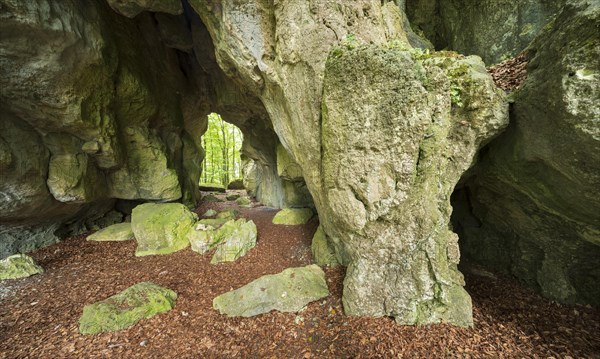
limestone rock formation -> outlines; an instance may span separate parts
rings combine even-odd
[[[125,16],[130,17],[134,17],[144,11],[162,12],[174,15],[182,14],[183,10],[182,5],[180,0],[107,0],[108,4],[116,11]]]
[[[495,0],[406,0],[406,11],[412,26],[422,32],[439,49],[451,49],[464,54],[481,56],[487,64],[493,64],[514,56],[526,48],[547,23],[551,21],[567,0],[523,0],[517,1]]]
[[[79,2],[70,0],[61,2],[48,1],[18,2],[2,0],[0,19],[0,60],[3,70],[0,75],[0,144],[0,193],[0,252],[12,253],[54,242],[58,239],[54,232],[73,233],[87,229],[77,223],[102,215],[111,209],[116,198],[132,200],[174,200],[195,201],[199,199],[198,183],[201,155],[199,140],[202,129],[197,117],[206,109],[196,83],[202,78],[186,76],[185,71],[190,71],[185,55],[177,53],[163,42],[153,15],[146,11],[131,19],[119,15],[104,1]],[[137,1],[140,10],[148,9],[173,13],[181,13],[181,1]],[[114,5],[130,6],[132,1],[110,1]],[[179,10],[167,9],[164,5],[175,5]]]
[[[263,276],[240,288],[220,295],[213,300],[213,308],[228,316],[236,316],[249,317],[275,310],[283,312],[298,312],[312,301],[316,301],[329,295],[324,272],[316,265],[310,265],[306,267],[289,268],[277,274]]]
[[[319,216],[334,245],[343,247],[349,262],[344,291],[344,307],[347,314],[393,315],[399,323],[412,324],[446,321],[462,325],[471,325],[470,298],[463,288],[464,282],[456,267],[459,260],[458,238],[448,227],[451,210],[450,197],[463,172],[469,168],[479,147],[506,126],[508,121],[507,104],[504,95],[493,83],[480,59],[473,57],[464,58],[451,53],[427,53],[406,49],[400,44],[391,43],[387,46],[343,46],[333,51],[326,68],[323,100],[323,188],[327,199],[319,210]]]
[[[187,235],[190,228],[195,224],[197,217],[194,213],[190,212],[187,207],[179,203],[170,203],[160,204],[148,203],[140,205],[133,209],[131,226],[137,243],[136,256],[141,256],[173,253],[189,246],[189,242]]]
[[[482,55],[489,62],[523,48],[564,0],[493,1],[421,0],[394,1],[181,1],[167,0],[22,1],[0,0],[0,118],[0,257],[55,242],[61,236],[92,228],[88,223],[124,203],[181,201],[189,205],[201,199],[198,185],[204,153],[199,141],[207,126],[206,115],[214,110],[243,131],[243,182],[249,194],[270,207],[309,207],[317,210],[327,245],[341,264],[348,266],[344,295],[345,311],[354,315],[393,316],[401,323],[449,322],[470,325],[470,302],[456,267],[459,257],[456,235],[449,230],[450,195],[462,174],[472,165],[476,152],[506,126],[507,106],[478,59],[449,52],[432,53],[417,49],[431,47],[412,30],[402,9],[440,47],[440,33],[450,36],[443,45]],[[594,10],[572,10],[591,0],[575,0],[532,48],[531,78],[514,101],[514,122],[505,135],[481,153],[482,165],[471,171],[477,177],[465,182],[463,194],[472,205],[477,231],[498,234],[515,250],[513,272],[549,295],[569,301],[595,297],[597,219],[597,155],[597,67],[585,54],[596,54]],[[180,207],[181,225],[148,223],[161,238],[149,236],[153,250],[173,251],[186,246],[192,225],[221,227],[227,219],[205,219],[198,222]],[[541,236],[552,238],[540,245],[524,239]],[[500,197],[494,210],[486,208]],[[550,151],[558,146],[561,157]]]
[[[124,241],[133,239],[134,235],[132,229],[131,223],[126,222],[112,225],[102,229],[88,236],[86,239],[90,241]]]
[[[320,266],[335,266],[340,265],[336,257],[335,252],[331,245],[328,241],[327,237],[321,226],[319,226],[312,239],[311,248],[313,259],[316,264]]]
[[[79,329],[82,334],[92,334],[122,330],[131,326],[143,319],[153,317],[154,315],[166,312],[172,309],[175,305],[177,294],[173,291],[150,282],[143,282],[134,285],[113,296],[93,304],[87,305],[83,308],[83,313],[79,321]]]
[[[8,257],[0,261],[0,280],[13,279],[28,277],[32,275],[41,273],[44,271],[42,267],[36,264],[32,257],[22,254],[17,254]]]
[[[515,94],[513,120],[507,132],[491,144],[482,155],[480,163],[455,200],[457,211],[455,221],[462,238],[462,248],[469,257],[487,266],[509,272],[548,297],[565,302],[579,302],[600,305],[600,267],[597,262],[600,255],[600,121],[600,39],[597,32],[600,25],[600,4],[593,1],[579,1],[566,6],[554,22],[534,41],[529,50],[533,56],[528,67],[528,76],[520,90]]]
[[[276,224],[289,225],[298,225],[307,223],[313,216],[313,211],[309,208],[285,208],[277,213],[273,218],[272,223]]]
[[[344,264],[349,264],[344,293],[344,306],[348,313],[360,315],[394,316],[402,323],[428,323],[442,320],[464,325],[470,323],[470,300],[462,288],[460,275],[455,268],[458,258],[457,237],[448,230],[450,192],[461,175],[470,165],[479,146],[499,132],[507,121],[506,102],[486,74],[482,63],[472,58],[436,66],[432,58],[427,66],[419,65],[409,53],[384,56],[391,64],[358,54],[338,57],[326,67],[327,58],[334,47],[344,42],[351,49],[370,42],[375,47],[395,43],[410,47],[401,11],[394,3],[364,0],[342,3],[281,2],[272,7],[251,2],[242,7],[228,3],[215,4],[194,0],[189,2],[200,16],[214,40],[216,56],[225,73],[234,74],[237,83],[263,102],[282,146],[300,167],[325,231]],[[407,222],[409,208],[418,212],[416,221]],[[392,150],[388,142],[403,146]],[[414,257],[400,255],[403,248]],[[417,191],[408,199],[414,184]],[[372,67],[358,66],[369,61]],[[451,107],[451,96],[458,106]],[[257,181],[263,182],[257,171]]]

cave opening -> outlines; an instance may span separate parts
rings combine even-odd
[[[205,152],[203,157],[202,166],[202,171],[199,183],[201,187],[212,185],[220,185],[226,188],[235,181],[235,183],[241,183],[242,179],[242,161],[241,154],[243,139],[243,135],[240,129],[236,126],[227,122],[218,114],[213,112],[207,116],[208,124],[206,132],[202,135],[201,142]]]

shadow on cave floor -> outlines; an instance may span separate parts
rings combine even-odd
[[[318,223],[316,218],[301,226],[272,225],[271,221],[277,210],[266,207],[240,208],[233,202],[202,203],[196,210],[200,215],[209,209],[238,208],[242,216],[255,221],[259,234],[257,246],[235,263],[210,265],[211,253],[200,255],[188,249],[166,256],[134,257],[135,242],[86,242],[84,236],[72,237],[60,243],[34,252],[33,257],[46,268],[46,273],[25,279],[4,282],[0,287],[0,357],[87,357],[279,357],[444,357],[448,356],[497,357],[596,357],[600,351],[600,315],[592,308],[559,305],[541,297],[510,279],[481,272],[466,274],[467,288],[473,299],[475,328],[467,329],[444,325],[418,327],[398,326],[389,318],[361,318],[344,316],[341,302],[344,268],[325,269],[331,296],[311,304],[301,313],[270,313],[251,318],[226,318],[212,309],[212,299],[219,294],[242,285],[264,274],[276,273],[288,267],[308,265],[311,261],[310,242]],[[140,322],[126,330],[89,336],[78,334],[78,320],[84,305],[100,300],[141,281],[151,281],[175,290],[179,296],[175,309]]]

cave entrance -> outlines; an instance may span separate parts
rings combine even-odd
[[[233,181],[242,182],[242,168],[241,149],[243,141],[243,135],[240,129],[234,125],[223,120],[222,116],[213,112],[208,115],[208,127],[201,140],[205,153],[202,163],[202,171],[199,185],[202,187],[222,187],[227,188]]]

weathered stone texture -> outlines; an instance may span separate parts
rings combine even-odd
[[[522,0],[518,1],[504,0],[406,0],[406,10],[412,26],[417,32],[421,32],[434,44],[437,49],[451,49],[465,54],[481,56],[487,64],[493,64],[514,56],[526,48],[548,22],[552,20],[555,15],[568,0]]]
[[[454,217],[463,239],[462,247],[468,257],[488,266],[510,272],[548,297],[565,302],[579,302],[600,305],[600,204],[600,67],[600,38],[597,33],[600,26],[600,4],[592,1],[579,1],[565,7],[554,22],[535,40],[530,49],[533,56],[528,68],[528,76],[522,87],[515,95],[512,123],[508,131],[490,145],[482,155],[480,163],[455,200],[456,205],[461,208]]]

